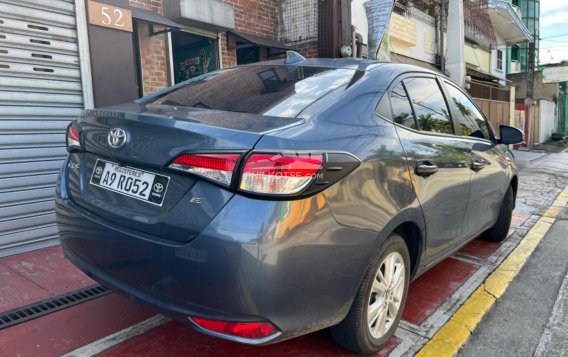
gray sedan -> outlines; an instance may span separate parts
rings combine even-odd
[[[518,172],[508,145],[523,141],[522,131],[502,125],[497,134],[474,101],[447,78],[415,66],[357,60],[305,59],[292,53],[288,59],[236,67],[207,74],[122,106],[86,111],[67,128],[68,157],[59,177],[56,195],[58,225],[64,253],[75,265],[103,284],[207,334],[248,344],[269,344],[329,327],[337,343],[356,353],[375,353],[390,339],[399,323],[410,281],[476,237],[501,242],[507,235],[518,185]]]

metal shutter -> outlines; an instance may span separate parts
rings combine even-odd
[[[69,121],[79,114],[83,106],[74,0],[0,0],[0,256],[56,243],[57,233],[54,221],[54,187],[57,174],[66,155],[64,144],[66,127]]]

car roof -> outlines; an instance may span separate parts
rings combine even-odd
[[[343,69],[348,69],[364,71],[373,71],[379,69],[402,73],[409,72],[421,72],[444,76],[441,72],[437,72],[421,67],[415,65],[390,62],[382,62],[373,60],[352,58],[341,58],[337,59],[327,58],[310,58],[288,65],[292,66],[313,67],[325,67]],[[266,61],[244,65],[245,66],[256,66],[261,65],[265,66],[286,65],[284,58],[279,60]]]

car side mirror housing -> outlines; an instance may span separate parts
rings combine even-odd
[[[524,132],[516,128],[510,126],[504,125],[500,125],[499,130],[500,128],[500,143],[507,145],[512,145],[522,143],[524,140]]]

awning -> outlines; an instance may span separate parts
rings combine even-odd
[[[273,40],[269,38],[252,35],[246,33],[235,31],[228,31],[228,33],[233,35],[237,38],[236,45],[236,49],[256,46],[276,49],[284,51],[291,50],[295,50],[295,48],[282,44],[277,41]]]
[[[163,33],[174,31],[183,28],[183,26],[157,13],[139,8],[135,7],[129,7],[132,13],[132,17],[138,20],[144,21],[150,24],[150,36],[157,35]],[[154,25],[157,25],[165,27],[165,30],[156,32],[153,28]]]
[[[472,67],[466,64],[466,74],[476,79],[490,82],[504,80],[500,78],[482,70],[481,69]]]
[[[522,20],[517,8],[505,1],[501,0],[488,0],[488,12],[495,32],[509,45],[533,41],[533,37],[532,35]]]
[[[398,54],[397,54],[393,52],[390,57],[391,58],[391,62],[398,63],[408,64],[418,66],[441,74],[441,72],[439,68],[432,64],[424,61],[417,60],[413,58]]]

